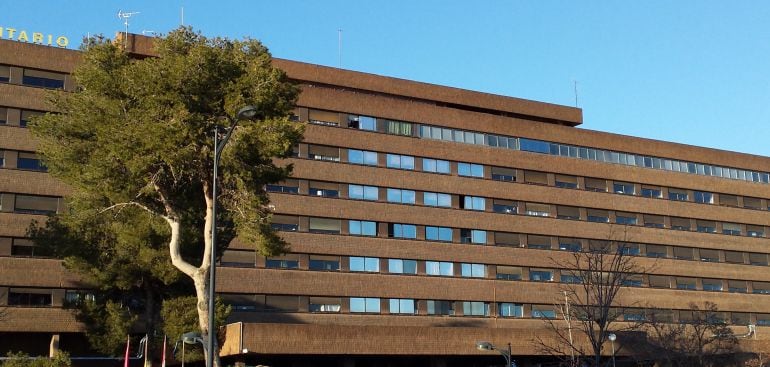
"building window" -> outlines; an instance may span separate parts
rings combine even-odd
[[[16,290],[12,289],[8,292],[8,305],[11,306],[38,307],[48,307],[52,305],[52,296],[50,292],[44,293],[39,293],[43,291]]]
[[[387,154],[386,157],[386,164],[388,168],[392,168],[410,170],[414,170],[414,157],[410,156],[403,155]]]
[[[417,274],[417,263],[415,260],[395,259],[388,259],[388,270],[390,273],[403,274]]]
[[[630,276],[622,280],[621,284],[624,286],[629,287],[641,287],[643,283],[642,278],[639,276]]]
[[[11,256],[26,257],[32,257],[36,256],[36,248],[32,240],[24,238],[13,238],[11,242]]]
[[[63,89],[66,74],[39,70],[28,69],[24,69],[22,81],[23,85],[40,87],[54,89]]]
[[[461,277],[486,278],[486,266],[483,264],[477,264],[461,263]]]
[[[49,197],[28,195],[16,194],[15,197],[15,203],[14,212],[23,214],[48,215],[57,213],[59,198],[55,197]]]
[[[546,236],[527,235],[527,248],[533,249],[546,250],[551,250],[551,238]]]
[[[617,224],[626,225],[637,225],[637,217],[635,214],[631,213],[624,213],[616,212],[616,222]]]
[[[407,122],[395,121],[387,121],[387,133],[390,134],[408,136],[412,136],[412,124]]]
[[[587,212],[587,220],[590,222],[609,223],[609,214],[607,211],[603,210],[592,209],[588,209]]]
[[[349,220],[349,233],[352,235],[373,236],[377,236],[377,223],[372,221],[367,221]]]
[[[339,126],[340,116],[339,112],[326,111],[313,109],[309,109],[308,114],[309,114],[308,119],[310,123],[314,124],[330,126]]]
[[[376,131],[376,120],[374,117],[362,116],[350,116],[348,124],[348,127],[363,130],[372,131]]]
[[[477,177],[484,178],[484,173],[483,166],[478,164],[466,163],[458,163],[458,175],[461,176],[473,177]]]
[[[573,176],[563,175],[555,175],[555,186],[560,188],[564,188],[577,189],[578,187],[577,177]]]
[[[450,172],[450,165],[449,161],[425,158],[423,158],[423,165],[422,167],[423,171],[436,173],[449,174]]]
[[[557,218],[561,219],[578,220],[580,219],[580,209],[576,207],[558,205],[556,208],[557,214]]]
[[[373,186],[352,185],[352,183],[349,187],[348,196],[350,199],[369,200],[374,201],[378,200],[378,188]]]
[[[572,284],[578,284],[582,283],[583,280],[581,276],[571,271],[566,271],[562,270],[560,274],[560,281],[561,283]]]
[[[722,228],[723,226],[722,233],[724,234],[733,235],[737,235],[737,236],[741,235],[741,226],[740,224],[732,223],[722,223]]]
[[[17,168],[19,169],[39,171],[45,172],[47,169],[42,163],[38,156],[34,153],[19,152],[17,160]]]
[[[530,277],[530,281],[544,282],[548,282],[553,281],[553,275],[552,271],[548,270],[540,269],[530,269],[529,275]]]
[[[460,234],[461,238],[461,243],[483,244],[487,244],[487,232],[483,230],[462,229]]]
[[[425,235],[426,240],[441,241],[452,242],[453,232],[452,228],[446,227],[442,227],[426,226],[425,229],[426,232]]]
[[[676,189],[669,189],[669,200],[680,201],[688,201],[689,197],[687,191]]]
[[[709,192],[695,191],[694,192],[694,201],[698,203],[714,204],[714,199],[713,194]]]
[[[677,289],[686,290],[695,290],[696,288],[696,282],[694,278],[685,278],[677,277],[676,280],[676,287]]]
[[[543,318],[552,319],[556,318],[556,313],[552,306],[538,305],[532,305],[531,317],[536,318]]]
[[[285,258],[266,258],[265,268],[282,269],[299,269],[299,262],[298,258],[289,258],[283,257]]]
[[[702,286],[704,291],[716,291],[721,292],[723,289],[723,285],[722,280],[716,279],[702,279]]]
[[[643,197],[654,198],[662,198],[662,191],[660,187],[643,185],[642,187],[641,194]]]
[[[489,304],[484,302],[464,301],[463,304],[463,314],[466,316],[489,316]]]
[[[309,269],[316,271],[339,271],[340,267],[340,261],[339,257],[327,256],[311,255],[309,261]]]
[[[602,179],[592,178],[585,178],[585,189],[589,191],[602,192],[606,192],[607,190],[607,184],[606,180]]]
[[[327,297],[309,297],[309,306],[308,310],[311,312],[327,313],[335,313],[340,312],[341,306],[341,301],[339,298]]]
[[[322,197],[335,198],[339,197],[340,185],[336,183],[328,183],[324,182],[310,181],[309,184],[309,195],[318,196]]]
[[[496,278],[502,280],[521,280],[522,276],[522,269],[519,267],[514,267],[497,265],[496,270]]]
[[[631,243],[619,243],[618,246],[618,253],[625,255],[638,256],[641,252],[639,244]]]
[[[728,280],[728,291],[731,293],[747,293],[747,282],[745,281],[733,280]]]
[[[426,261],[426,274],[433,276],[454,276],[453,267],[453,262]]]
[[[65,290],[64,306],[77,306],[82,304],[85,302],[95,302],[95,296],[92,292],[84,290]]]
[[[388,225],[388,231],[389,237],[395,238],[399,238],[416,239],[416,225],[406,224],[392,223]]]
[[[658,258],[663,258],[667,257],[667,251],[665,246],[657,245],[652,245],[648,244],[647,246],[646,244],[646,255],[647,257]]]
[[[697,220],[696,223],[696,228],[698,232],[709,233],[716,233],[716,223],[711,221],[707,221]]]
[[[265,298],[265,311],[274,312],[297,312],[299,309],[299,296],[268,295]]]
[[[454,302],[450,301],[436,300],[427,300],[426,305],[427,303],[427,314],[432,315],[442,315],[446,316],[450,315],[454,315]],[[770,322],[767,323],[770,324]]]
[[[299,191],[299,181],[290,179],[279,183],[271,184],[266,184],[266,191],[270,192],[281,193],[288,193],[297,194]]]
[[[516,180],[516,171],[515,169],[496,167],[491,167],[491,176],[493,180],[513,182],[517,181]]]
[[[293,232],[298,230],[298,217],[289,216],[283,215],[273,215],[271,218],[271,225],[272,229],[279,231],[289,231]]]
[[[427,206],[447,207],[451,207],[451,194],[436,193],[430,192],[425,192],[423,195],[423,204]]]
[[[338,162],[340,161],[339,148],[333,147],[313,145],[308,145],[308,158],[316,160]]]
[[[525,183],[541,185],[548,185],[548,177],[547,173],[538,171],[534,171],[524,170],[524,181]]]
[[[523,305],[514,303],[500,303],[498,309],[499,307],[499,316],[504,317],[514,317],[519,318],[523,317]]]
[[[415,198],[416,196],[415,191],[409,190],[398,189],[394,189],[388,188],[387,191],[387,200],[388,202],[408,204],[415,204]]]
[[[463,209],[483,211],[485,210],[485,198],[472,196],[462,196],[463,201],[461,201]]]
[[[8,83],[10,80],[10,67],[6,65],[0,65],[0,82],[4,83]]]
[[[634,184],[630,183],[620,182],[613,182],[613,192],[615,193],[627,195],[634,195],[635,191]]]
[[[312,217],[309,220],[309,232],[314,233],[339,234],[341,227],[341,221],[337,219],[318,218]]]
[[[525,214],[531,216],[550,217],[550,204],[529,203],[525,203]]]
[[[518,203],[513,201],[494,199],[493,202],[493,211],[497,213],[508,214],[516,214],[517,212]]]
[[[579,240],[575,239],[561,238],[559,238],[559,250],[573,252],[578,252],[582,251],[582,246]]]
[[[380,313],[380,298],[366,298],[350,297],[350,312],[355,313]]]
[[[349,270],[353,272],[379,272],[379,258],[365,257],[349,257]]]
[[[389,312],[392,314],[416,314],[415,301],[412,299],[389,299]]]
[[[375,152],[350,149],[348,151],[348,162],[354,164],[368,165],[373,166],[377,166],[378,162],[377,157],[377,153]]]

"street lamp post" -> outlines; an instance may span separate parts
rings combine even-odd
[[[611,343],[612,349],[612,363],[613,367],[615,367],[615,341],[617,337],[616,334],[612,333],[611,333],[607,336]]]
[[[239,110],[234,120],[229,118],[231,124],[226,134],[220,141],[219,136],[219,128],[215,126],[213,139],[214,147],[213,178],[212,193],[212,200],[213,204],[212,213],[211,244],[210,258],[209,291],[209,300],[208,309],[209,325],[206,355],[206,367],[212,367],[213,363],[215,344],[215,301],[216,257],[217,196],[218,167],[221,154],[224,147],[227,143],[235,129],[239,121],[245,119],[250,120],[256,118],[257,112],[255,107],[247,105]]]
[[[502,355],[505,359],[506,363],[506,367],[516,367],[516,364],[512,360],[511,342],[507,344],[507,350],[503,349],[503,351],[491,343],[485,341],[481,341],[477,342],[476,346],[478,350],[492,350],[496,351]]]

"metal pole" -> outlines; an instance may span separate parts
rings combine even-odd
[[[209,285],[208,294],[209,298],[208,307],[208,314],[209,318],[208,329],[208,338],[207,342],[208,346],[206,353],[207,356],[206,361],[206,367],[213,367],[214,345],[215,311],[214,313],[215,281],[215,274],[216,268],[215,264],[216,256],[216,238],[217,216],[217,183],[219,156],[218,137],[218,128],[214,127],[214,151],[213,172],[212,193],[212,217],[211,240]]]
[[[509,341],[508,345],[507,356],[506,354],[507,367],[511,367],[512,365],[511,361],[512,355],[511,343]]]
[[[614,340],[611,340],[612,352],[612,361],[613,367],[617,367],[615,365],[615,351]]]

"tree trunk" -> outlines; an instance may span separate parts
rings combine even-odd
[[[213,337],[214,344],[213,362],[212,366],[217,367],[220,365],[218,341],[216,331],[212,331],[208,330],[209,322],[209,310],[208,305],[209,295],[208,272],[201,269],[192,276],[195,286],[197,301],[197,309],[200,329],[202,338],[204,343],[204,352],[208,347],[208,338]]]

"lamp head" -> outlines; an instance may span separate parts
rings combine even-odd
[[[495,350],[495,349],[494,345],[489,342],[484,341],[480,341],[476,343],[476,346],[478,350]]]
[[[184,343],[187,344],[191,344],[202,343],[201,334],[196,332],[188,332],[183,334],[182,334],[181,338]]]
[[[612,342],[614,342],[615,341],[617,337],[616,334],[612,333],[611,333],[609,334],[608,334],[607,338]]]
[[[258,111],[255,106],[247,105],[243,107],[237,112],[236,119],[237,120],[251,120],[256,118],[258,113]]]

